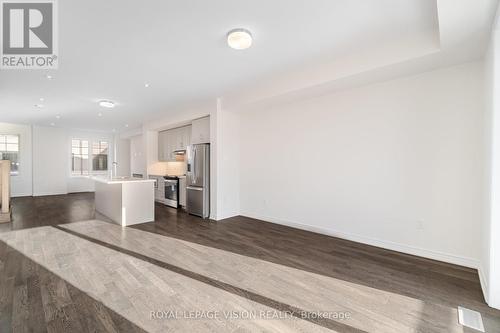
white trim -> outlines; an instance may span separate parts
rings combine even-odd
[[[335,237],[356,242],[378,247],[403,253],[453,264],[475,269],[480,268],[480,263],[478,260],[471,258],[458,256],[453,254],[411,246],[389,241],[372,238],[361,235],[354,234],[337,231],[332,229],[328,229],[289,221],[266,216],[263,216],[246,212],[242,212],[241,215],[252,218],[270,222],[313,232]]]
[[[483,270],[481,263],[478,268],[478,273],[482,291],[483,293],[484,298],[487,304],[489,304],[489,296],[488,281],[485,275],[484,274],[484,268]]]
[[[226,219],[238,216],[240,216],[240,214],[238,213],[227,213],[223,214],[219,214],[213,217],[210,217],[216,221],[220,221]]]
[[[20,192],[22,193],[13,194],[12,193],[11,198],[24,197],[29,197],[33,196],[33,194],[29,192]]]

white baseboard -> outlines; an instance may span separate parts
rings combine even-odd
[[[32,196],[32,193],[31,192],[28,192],[24,193],[19,193],[11,194],[12,199],[13,198],[24,197],[28,197]]]
[[[226,219],[238,216],[240,216],[240,214],[238,213],[230,213],[228,214],[222,214],[215,216],[212,217],[212,215],[210,218],[216,221],[220,221]]]
[[[295,222],[274,218],[273,217],[257,215],[252,213],[242,212],[241,215],[252,218],[269,222],[283,225],[313,232],[352,241],[378,247],[403,253],[462,266],[475,269],[479,269],[480,265],[478,260],[471,258],[463,257],[452,254],[417,247],[379,239],[371,238],[366,236],[342,232],[331,229],[323,228]]]
[[[483,291],[483,295],[486,302],[487,303],[489,304],[489,296],[488,281],[484,273],[484,270],[480,264],[478,268],[478,273],[482,291]]]

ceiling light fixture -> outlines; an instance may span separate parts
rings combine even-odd
[[[102,100],[98,102],[101,107],[108,108],[113,108],[115,107],[115,103],[112,101],[106,100]]]
[[[54,77],[52,75],[48,74],[47,73],[46,77],[48,80],[52,80]]]
[[[99,117],[102,117],[103,114],[100,112],[98,114]]]
[[[150,86],[150,84],[149,83],[145,83],[144,86],[145,88],[149,88]]]
[[[55,123],[53,122],[49,124],[52,126],[55,126]]]
[[[40,98],[39,100],[40,102],[44,102],[44,98]]]
[[[42,104],[35,104],[34,106],[37,108],[42,108],[45,106]]]
[[[55,117],[56,119],[60,119],[62,117],[60,115],[56,115]]]
[[[130,126],[127,124],[125,124],[125,127],[128,128]]]
[[[252,45],[253,37],[252,39],[252,34],[247,30],[242,28],[238,28],[232,30],[228,32],[227,37],[227,42],[230,47],[237,50],[243,50],[248,48]]]

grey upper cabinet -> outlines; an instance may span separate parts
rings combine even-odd
[[[210,117],[206,117],[194,120],[193,120],[192,124],[192,128],[191,143],[193,144],[210,143]]]
[[[191,125],[186,126],[182,127],[159,132],[158,139],[158,157],[159,161],[175,161],[175,154],[172,153],[177,150],[185,150],[187,146],[191,144]]]
[[[183,141],[186,148],[191,144],[192,126],[186,126],[184,132],[183,137],[184,137]]]

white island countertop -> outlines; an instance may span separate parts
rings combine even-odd
[[[98,177],[93,177],[93,180],[106,184],[119,184],[135,182],[155,182],[155,180],[153,179],[148,179],[129,177],[122,177],[112,178],[104,176],[100,177],[96,176]]]

